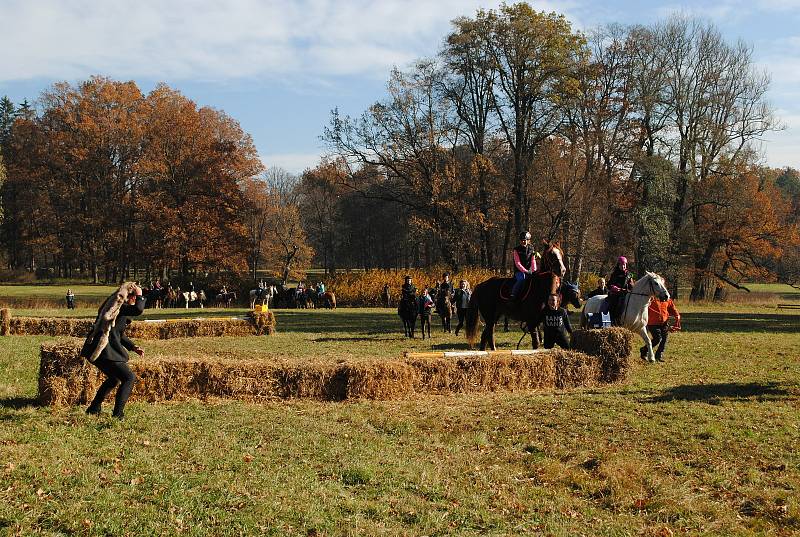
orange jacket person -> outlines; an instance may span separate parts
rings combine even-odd
[[[666,301],[661,301],[654,297],[650,303],[648,310],[648,324],[647,329],[650,335],[653,348],[659,345],[654,355],[657,361],[663,362],[663,354],[667,341],[668,332],[680,330],[680,314],[674,304],[672,298]],[[647,349],[645,346],[640,349],[640,356],[644,359]],[[675,320],[674,324],[670,327],[669,320],[672,316]]]

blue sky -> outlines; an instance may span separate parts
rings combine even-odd
[[[162,80],[198,103],[227,111],[252,135],[264,163],[295,172],[314,166],[326,149],[318,139],[334,106],[347,114],[358,114],[384,95],[385,82],[393,65],[404,67],[416,58],[433,55],[457,15],[474,15],[476,8],[495,8],[500,2],[485,0],[337,0],[215,0],[0,0],[3,31],[0,35],[0,93],[16,101],[36,99],[42,90],[60,79],[75,82],[97,73],[122,80],[135,80],[145,92]],[[610,22],[650,23],[677,11],[712,20],[730,41],[741,39],[753,46],[757,63],[772,74],[770,99],[787,129],[767,135],[763,145],[764,162],[773,166],[800,166],[800,0],[660,2],[605,1],[551,0],[531,3],[535,9],[563,12],[580,31]]]

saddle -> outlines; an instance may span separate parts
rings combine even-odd
[[[504,278],[499,290],[500,300],[507,303],[511,301],[511,292],[515,283],[515,278]],[[525,279],[522,287],[519,292],[516,302],[522,302],[528,295],[533,285],[534,279],[541,276],[546,273],[538,272]]]

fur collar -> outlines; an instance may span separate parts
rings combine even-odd
[[[88,336],[84,348],[91,344],[91,342],[96,340],[97,344],[92,353],[85,356],[93,364],[108,344],[110,332],[116,321],[121,307],[127,301],[129,294],[134,293],[135,287],[135,283],[131,282],[125,282],[120,286],[118,290],[106,299],[99,311],[92,330]]]

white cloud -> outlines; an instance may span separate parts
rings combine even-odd
[[[318,153],[295,153],[273,154],[268,154],[262,157],[262,161],[267,168],[281,168],[293,174],[299,174],[309,168],[313,168],[318,165],[323,154],[322,151]]]
[[[0,0],[0,9],[6,22],[0,35],[0,50],[11,51],[0,65],[0,82],[33,79],[72,79],[101,74],[119,78],[186,79],[222,79],[242,77],[282,77],[298,75],[385,74],[392,64],[402,65],[419,56],[433,53],[449,26],[449,20],[460,15],[473,15],[479,6],[496,7],[501,0],[444,0],[432,3],[426,0],[342,0],[229,0],[225,1],[141,0],[134,2],[91,0]],[[572,5],[571,0],[536,3],[536,9],[561,10]]]

